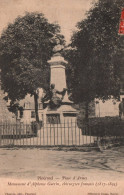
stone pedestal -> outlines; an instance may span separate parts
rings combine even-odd
[[[44,122],[47,123],[62,123],[68,121],[74,121],[76,120],[77,110],[72,107],[73,103],[68,98],[68,94],[67,91],[63,99],[60,107],[55,110],[50,110],[48,105],[47,107],[44,111]],[[66,81],[66,77],[65,70],[67,63],[61,55],[60,53],[56,53],[51,59],[51,60],[47,62],[50,64],[50,71],[51,69],[50,78],[50,84],[55,84],[55,89],[59,90],[57,91],[61,91],[64,89],[62,88],[67,88]]]
[[[55,84],[55,88],[60,91],[62,91],[64,87],[65,89],[66,87],[66,81],[65,70],[65,66],[67,63],[62,56],[58,53],[54,55],[48,63],[50,64],[51,75],[50,76],[50,84]]]

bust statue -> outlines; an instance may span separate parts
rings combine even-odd
[[[53,48],[54,53],[59,53],[62,49],[63,51],[64,46],[60,44],[60,40],[57,38],[56,37],[56,41],[57,45]]]

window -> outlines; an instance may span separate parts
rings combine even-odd
[[[31,111],[31,118],[35,118],[35,111]]]
[[[23,109],[21,109],[20,112],[20,118],[23,118]]]
[[[28,109],[30,108],[30,103],[28,102],[25,103],[25,108]]]
[[[39,109],[43,109],[43,104],[41,103],[39,103]]]

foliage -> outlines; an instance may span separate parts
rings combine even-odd
[[[118,34],[119,26],[119,22],[121,14],[121,9],[124,5],[123,0],[100,0],[94,4],[92,8],[87,13],[86,18],[77,24],[78,29],[73,35],[71,41],[71,49],[67,49],[64,54],[66,59],[69,61],[69,65],[67,73],[69,76],[68,85],[72,92],[72,96],[75,102],[80,102],[87,101],[89,102],[95,98],[98,98],[104,100],[111,98],[111,96],[118,99],[120,90],[120,67],[123,62],[124,58],[122,58],[121,41],[124,41],[124,37],[120,37]]]
[[[83,122],[83,124],[78,123],[78,125],[82,130],[82,134],[87,135],[103,137],[108,136],[124,136],[124,121],[119,118],[120,117],[101,117],[99,118],[90,118],[88,124],[87,124]]]
[[[57,24],[53,24],[49,23],[47,19],[45,18],[43,14],[39,13],[28,13],[23,17],[18,17],[13,24],[9,24],[6,30],[4,30],[0,39],[0,61],[2,73],[1,71],[2,88],[8,93],[8,98],[14,102],[17,100],[23,99],[28,93],[35,96],[35,102],[37,105],[37,98],[36,89],[40,87],[43,88],[48,88],[49,84],[49,66],[47,61],[53,54],[53,49],[56,44],[57,46],[57,39],[59,39],[61,44],[64,44],[64,37],[60,33],[60,28]]]

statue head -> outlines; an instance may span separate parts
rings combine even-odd
[[[60,41],[59,37],[55,37],[56,43],[55,47],[53,48],[53,52],[56,53],[60,52],[64,47],[65,46],[61,45],[61,41]]]
[[[54,89],[55,88],[55,84],[51,84],[51,89]]]

